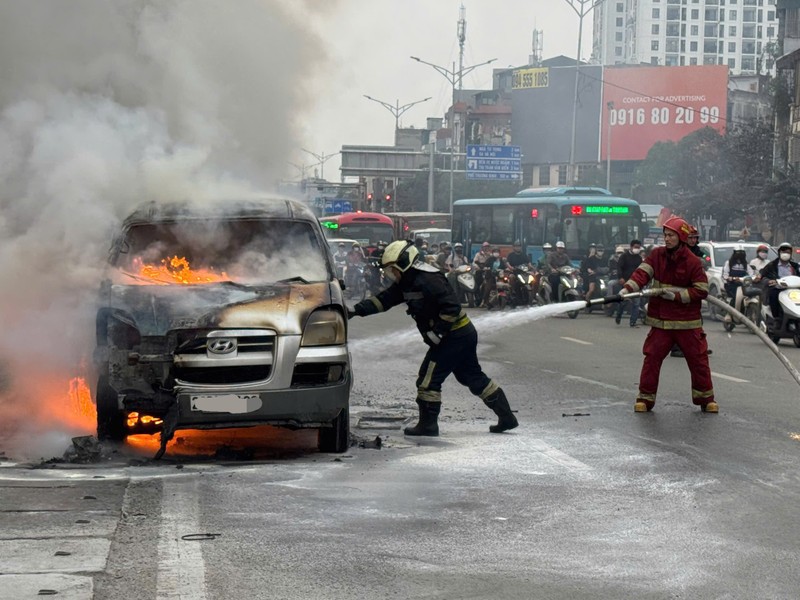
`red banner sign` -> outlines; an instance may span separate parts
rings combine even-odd
[[[601,158],[607,160],[609,148],[612,160],[643,160],[656,141],[678,141],[690,133],[704,127],[711,127],[721,132],[725,129],[727,102],[728,66],[709,65],[705,66],[661,67],[608,67],[604,69]]]

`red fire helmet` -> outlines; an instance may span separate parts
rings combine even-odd
[[[693,228],[683,219],[676,216],[672,216],[664,222],[663,227],[665,229],[669,229],[677,233],[680,241],[683,243],[688,243],[688,238]]]

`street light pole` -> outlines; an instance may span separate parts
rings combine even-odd
[[[579,20],[578,41],[576,56],[576,68],[574,85],[570,151],[568,181],[573,184],[577,181],[577,176],[575,162],[576,132],[578,104],[578,95],[580,64],[580,57],[582,45],[583,23],[584,18],[595,8],[602,4],[605,0],[565,0],[578,16]]]
[[[301,147],[301,150],[315,157],[319,161],[318,163],[320,166],[320,179],[324,179],[324,163],[331,158],[339,154],[341,152],[336,152],[332,154],[327,155],[323,152],[321,155],[310,151]]]
[[[606,166],[607,170],[606,177],[606,189],[610,191],[611,170],[611,148],[612,116],[612,112],[614,109],[614,103],[610,101],[607,104],[608,112],[607,135],[607,144],[606,151],[607,155]]]
[[[496,58],[466,67],[460,66],[457,72],[454,63],[452,69],[448,69],[444,67],[423,60],[414,56],[409,57],[416,61],[434,68],[438,73],[445,77],[450,84],[452,89],[451,102],[451,125],[452,129],[451,133],[450,156],[450,183],[449,210],[452,215],[453,208],[453,198],[454,156],[455,128],[456,86],[461,84],[463,77],[475,69],[479,67],[487,65],[497,60]]]
[[[409,103],[402,106],[399,105],[399,98],[394,106],[384,101],[372,97],[365,94],[363,96],[367,99],[377,103],[383,106],[392,113],[395,118],[395,144],[396,140],[397,131],[399,128],[399,117],[413,106],[420,103],[425,102],[431,99],[431,97]]]

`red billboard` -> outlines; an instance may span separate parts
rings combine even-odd
[[[721,132],[725,129],[727,102],[728,66],[709,65],[701,66],[606,67],[603,72],[603,100],[601,128],[601,159],[606,160],[610,149],[611,160],[643,160],[656,142],[665,141],[677,142],[688,134],[704,127],[711,127]]]

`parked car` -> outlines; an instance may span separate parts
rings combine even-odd
[[[301,203],[275,198],[252,202],[230,202],[198,206],[188,204],[148,205],[135,211],[124,222],[111,248],[106,278],[102,283],[96,323],[96,348],[94,359],[98,374],[96,391],[98,438],[120,440],[132,433],[162,427],[162,438],[170,439],[176,429],[224,428],[267,424],[296,428],[319,428],[318,444],[321,451],[344,452],[349,445],[349,398],[352,380],[347,342],[347,313],[325,236],[315,215]]]
[[[722,279],[722,272],[725,262],[729,260],[735,248],[740,247],[745,250],[748,263],[756,257],[757,248],[764,242],[699,242],[699,246],[706,254],[707,275],[709,282],[709,294],[718,297],[724,294],[724,283]],[[721,318],[723,316],[718,308],[706,302],[709,317],[713,319]],[[777,252],[770,246],[768,260],[777,259]]]

